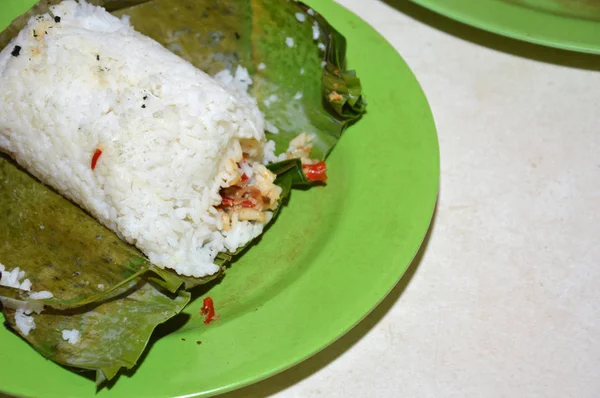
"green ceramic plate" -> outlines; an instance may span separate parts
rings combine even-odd
[[[415,2],[432,10],[462,22],[484,29],[511,37],[539,44],[577,51],[600,54],[600,1],[592,0],[439,0],[412,0]]]
[[[349,129],[329,158],[328,186],[293,192],[289,205],[259,243],[234,263],[224,279],[209,291],[221,318],[207,327],[199,315],[202,300],[196,300],[185,311],[192,316],[181,328],[156,341],[134,374],[122,376],[112,388],[100,390],[97,397],[182,396],[206,396],[238,388],[276,374],[318,352],[348,331],[377,305],[399,280],[415,255],[429,226],[437,197],[439,177],[439,158],[436,131],[427,101],[418,83],[408,67],[392,47],[370,27],[356,16],[329,0],[314,0],[309,2],[348,38],[350,66],[358,71],[369,100],[368,113],[361,122]],[[0,389],[15,395],[53,397],[76,396],[96,396],[94,382],[44,359],[18,337],[4,328],[0,328]],[[3,0],[0,6],[1,28],[31,4],[33,0]]]

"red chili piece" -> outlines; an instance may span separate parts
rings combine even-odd
[[[100,148],[96,149],[93,155],[91,162],[91,168],[93,171],[96,167],[97,162],[103,152]]]
[[[249,200],[245,200],[240,203],[242,207],[247,208],[252,208],[256,205],[251,201]]]
[[[229,207],[233,206],[234,202],[232,198],[224,196],[222,196],[222,200],[221,205],[224,206]]]
[[[209,297],[205,297],[203,301],[203,306],[200,311],[200,315],[205,315],[206,317],[204,321],[205,324],[209,324],[213,319],[215,317],[215,313],[213,300]]]
[[[242,182],[245,182],[249,180],[249,178],[245,173],[243,174],[242,174],[241,178]]]
[[[303,165],[303,171],[307,179],[312,182],[321,181],[323,182],[327,180],[326,170],[327,171],[325,162],[320,162],[315,164],[309,165]]]

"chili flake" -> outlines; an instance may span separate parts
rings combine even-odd
[[[232,198],[224,196],[223,195],[221,204],[224,206],[233,206],[234,202]]]
[[[325,162],[320,162],[315,164],[309,165],[303,165],[303,171],[305,175],[308,180],[314,182],[319,181],[323,182],[327,180],[326,170],[327,171]]]
[[[241,206],[245,208],[252,208],[256,205],[251,201],[249,200],[245,200],[241,202]]]
[[[209,324],[216,317],[213,300],[209,297],[205,297],[203,301],[203,306],[200,311],[200,315],[205,315],[206,317],[204,321],[205,324]]]
[[[102,150],[98,148],[99,149],[96,149],[93,155],[91,162],[91,168],[93,171],[96,167],[97,162],[100,157],[101,156],[103,151]]]

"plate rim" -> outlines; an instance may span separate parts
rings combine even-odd
[[[412,2],[444,16],[465,24],[507,37],[548,47],[590,54],[600,54],[600,35],[598,31],[600,22],[576,17],[556,14],[501,0],[479,0],[475,3],[468,0],[411,0]],[[498,18],[497,20],[491,20],[481,16],[479,11],[473,11],[473,4],[477,10],[487,9],[485,12]],[[570,39],[564,38],[559,32],[567,31],[571,35]],[[515,19],[507,15],[513,15],[513,13],[520,13],[523,18]]]

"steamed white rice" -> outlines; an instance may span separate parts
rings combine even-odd
[[[5,307],[15,310],[14,318],[17,329],[27,337],[31,330],[36,328],[36,324],[34,318],[30,315],[34,312],[39,314],[43,311],[44,305],[40,303],[27,301],[22,301],[0,296],[0,303]],[[32,285],[29,279],[25,278],[25,272],[18,267],[8,270],[4,264],[0,263],[0,286],[10,287],[21,290],[30,292],[29,298],[37,300],[52,298],[53,294],[47,291],[31,292],[31,289]]]
[[[263,160],[265,139],[263,119],[255,100],[242,91],[252,81],[244,70],[214,79],[173,54],[154,41],[134,31],[127,19],[118,19],[99,7],[68,0],[52,8],[52,13],[33,18],[12,43],[0,53],[0,149],[8,153],[33,174],[84,208],[125,240],[136,245],[158,266],[171,268],[184,275],[200,277],[219,271],[213,260],[218,252],[237,249],[262,232],[263,224],[242,220],[227,231],[222,230],[222,220],[214,207],[221,202],[220,188],[228,186],[237,175],[236,165],[242,158],[242,145],[252,158]],[[94,171],[90,165],[96,150],[102,150]]]
[[[72,330],[63,330],[61,331],[62,339],[73,345],[77,344],[80,340],[81,338],[81,334],[78,330],[74,329]]]
[[[31,332],[31,330],[36,328],[36,324],[34,319],[31,315],[30,316],[31,312],[28,313],[21,309],[17,309],[15,313],[15,323],[17,328],[26,336]]]

